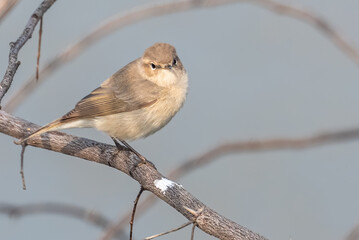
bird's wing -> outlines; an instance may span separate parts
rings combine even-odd
[[[132,111],[149,106],[155,103],[161,92],[162,88],[148,80],[138,80],[131,84],[127,81],[106,81],[98,88],[93,91],[77,103],[74,109],[62,117],[60,121],[65,121],[83,119],[97,117]]]

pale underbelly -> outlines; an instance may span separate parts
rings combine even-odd
[[[107,116],[99,117],[94,120],[94,127],[101,131],[102,131],[113,137],[118,138],[122,140],[134,140],[140,138],[146,137],[154,133],[166,125],[176,113],[182,105],[177,106],[173,106],[173,104],[160,103],[149,107],[129,112],[121,113],[116,114]],[[172,109],[168,106],[172,104]]]

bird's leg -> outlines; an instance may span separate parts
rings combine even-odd
[[[110,138],[114,141],[114,142],[118,150],[121,151],[125,150],[126,148],[125,146],[121,145],[117,139],[113,137]],[[108,165],[112,167],[112,165],[110,161],[108,161]]]
[[[147,163],[147,159],[133,148],[125,141],[124,140],[120,140],[123,145],[124,145],[130,150],[138,156],[143,162],[143,163]]]
[[[113,137],[111,137],[115,144],[118,149],[119,150],[123,150],[123,146],[119,143],[117,139]]]
[[[114,137],[111,137],[115,144],[118,149],[119,150],[123,150],[124,148],[124,146],[128,149],[130,150],[134,153],[145,163],[147,162],[147,159],[133,148],[125,141],[124,140],[120,140]],[[119,141],[124,145],[123,147],[119,142]]]
[[[151,162],[149,161],[142,155],[129,145],[126,141],[117,139],[118,138],[111,137],[113,140],[116,146],[119,150],[123,150],[124,146],[138,156],[142,161],[141,162],[136,164],[130,171],[130,175],[132,176],[132,171],[137,167],[142,164],[149,164],[155,169],[156,169],[155,165]],[[123,147],[119,142],[119,141],[124,145]]]

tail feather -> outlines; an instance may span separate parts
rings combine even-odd
[[[20,144],[21,144],[33,137],[38,136],[46,132],[50,131],[54,131],[60,129],[62,124],[59,120],[56,120],[40,128],[29,135],[23,138],[19,139],[20,140],[15,143]]]

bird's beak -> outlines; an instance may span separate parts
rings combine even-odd
[[[178,72],[177,74],[176,68],[175,68],[171,65],[167,65],[166,68],[177,77],[178,77]]]

